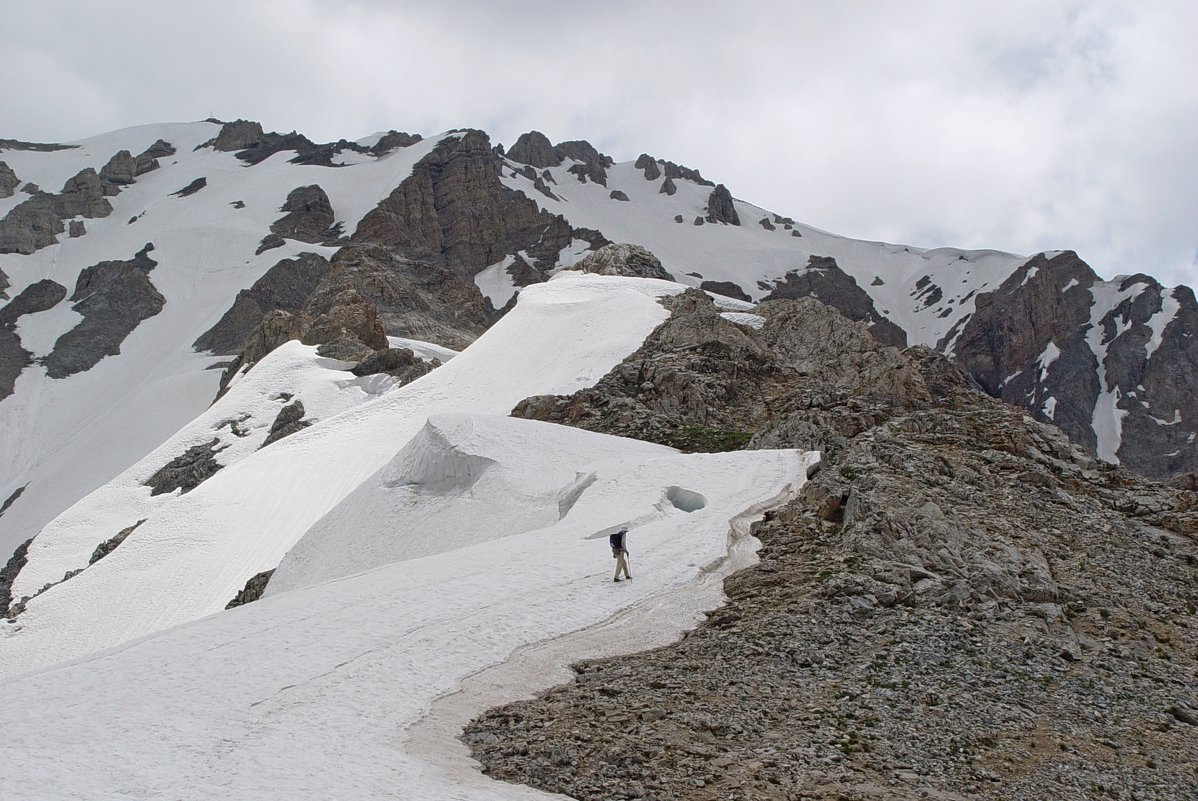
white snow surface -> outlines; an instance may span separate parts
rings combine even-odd
[[[437,359],[444,363],[458,355],[458,351],[432,343],[400,337],[388,336],[389,346],[395,348],[406,348],[412,350],[415,356],[427,362]]]
[[[907,331],[909,343],[933,346],[960,320],[973,311],[975,293],[995,289],[1028,258],[993,250],[925,249],[850,239],[799,223],[789,231],[779,222],[771,232],[758,223],[764,217],[773,222],[775,214],[740,200],[733,201],[742,225],[692,224],[695,217],[703,217],[712,188],[684,179],[673,179],[678,191],[672,196],[659,193],[664,177],[649,182],[631,161],[607,167],[607,186],[581,182],[567,170],[575,163],[567,158],[561,166],[548,168],[557,183],[548,185],[559,201],[537,192],[528,178],[511,172],[524,166],[514,162],[501,174],[504,184],[521,191],[547,211],[564,216],[573,226],[599,229],[611,241],[635,243],[651,250],[678,281],[697,287],[704,280],[734,282],[756,301],[770,294],[757,283],[773,284],[789,271],[805,268],[811,255],[829,256],[871,296],[878,311]],[[925,277],[942,292],[942,298],[930,304],[915,284]],[[625,192],[630,202],[611,200],[608,194],[615,189]],[[885,275],[885,284],[873,286],[877,275]],[[675,215],[682,215],[683,223],[675,223]]]
[[[1148,322],[1151,333],[1150,339],[1145,348],[1145,358],[1149,360],[1161,344],[1165,328],[1175,317],[1180,308],[1180,302],[1174,297],[1175,289],[1161,289],[1161,308]]]
[[[114,211],[106,218],[85,220],[86,235],[73,239],[61,233],[58,243],[30,255],[0,254],[0,267],[11,279],[10,298],[37,279],[50,278],[73,292],[80,271],[101,261],[129,259],[149,241],[156,246],[150,255],[159,264],[148,276],[167,301],[161,313],[142,322],[120,347],[121,353],[67,379],[49,379],[40,365],[24,369],[13,393],[0,404],[0,502],[21,486],[28,485],[23,495],[0,519],[0,552],[6,553],[84,495],[118,475],[202,412],[215,396],[220,372],[206,369],[218,359],[191,351],[191,344],[229,309],[239,290],[247,288],[278,261],[308,250],[330,256],[334,249],[295,241],[257,256],[254,252],[292,189],[316,183],[323,188],[347,233],[410,173],[413,165],[451,132],[362,163],[338,168],[287,163],[295,154],[286,150],[250,168],[232,154],[196,147],[219,133],[220,125],[202,122],[140,126],[79,141],[76,148],[51,152],[8,150],[0,154],[23,182],[32,181],[48,192],[60,192],[64,182],[88,166],[98,170],[120,149],[139,154],[161,137],[178,151],[109,200]],[[50,311],[21,318],[17,328],[24,346],[39,357],[49,352],[57,338],[81,320],[66,300]],[[187,198],[171,195],[198,177],[207,178],[207,186]]]
[[[765,318],[759,315],[741,312],[724,312],[720,315],[725,319],[735,323],[752,327],[756,329],[761,329],[766,322]]]
[[[432,414],[460,411],[505,414],[520,400],[534,394],[569,394],[594,383],[636,348],[668,314],[657,299],[685,288],[672,282],[563,272],[548,282],[525,289],[516,308],[454,359],[423,377],[323,421],[225,467],[195,489],[149,509],[149,517],[114,552],[77,575],[32,599],[16,623],[0,622],[0,675],[11,675],[91,653],[220,611],[252,575],[275,566],[306,531],[399,452]],[[127,507],[111,508],[100,493],[71,509],[71,518],[91,520],[103,539],[131,524]],[[84,549],[74,539],[61,545],[38,538],[36,575],[60,580],[63,569],[75,568]],[[36,582],[22,571],[23,588]]]
[[[0,684],[0,722],[13,758],[0,765],[6,796],[49,800],[74,798],[270,799],[321,798],[545,799],[559,797],[445,768],[446,757],[412,731],[439,698],[456,691],[468,677],[507,660],[522,649],[611,621],[636,605],[627,642],[639,642],[638,629],[670,625],[671,607],[730,551],[729,520],[797,490],[815,453],[763,451],[687,455],[662,447],[530,421],[471,415],[434,416],[418,461],[426,465],[465,454],[497,459],[474,482],[427,488],[421,511],[382,501],[323,543],[402,560],[374,565],[364,558],[361,573],[294,589],[97,655]],[[484,509],[479,502],[503,487],[481,485],[492,470],[515,482],[551,485],[560,468],[578,468],[597,476],[561,514],[549,498],[547,518],[530,524],[518,502]],[[615,584],[604,529],[631,517],[641,520],[628,535],[633,580]],[[442,528],[459,520],[481,525],[472,543],[431,554],[423,544],[455,533]],[[662,501],[675,488],[684,488],[705,503],[690,513]],[[520,676],[504,693],[512,699],[539,687],[541,670]],[[411,463],[410,452],[380,474]]]
[[[1105,461],[1116,464],[1120,461],[1117,454],[1122,442],[1122,424],[1129,411],[1118,406],[1123,393],[1117,386],[1111,387],[1108,379],[1105,361],[1109,345],[1130,325],[1124,317],[1115,318],[1115,334],[1108,339],[1101,323],[1103,318],[1128,298],[1135,299],[1148,285],[1141,283],[1132,284],[1124,289],[1119,289],[1121,281],[1117,280],[1109,282],[1095,282],[1090,289],[1092,299],[1089,327],[1086,333],[1086,342],[1097,359],[1099,378],[1099,392],[1092,414],[1092,428],[1097,438],[1096,455]]]

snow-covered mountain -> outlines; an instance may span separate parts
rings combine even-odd
[[[413,733],[434,700],[522,652],[636,613],[656,633],[629,633],[623,646],[667,641],[718,594],[718,575],[749,558],[748,523],[795,496],[818,455],[755,441],[711,407],[749,380],[736,371],[698,389],[659,375],[622,375],[594,397],[581,398],[633,358],[679,307],[694,312],[656,348],[744,355],[744,375],[772,376],[753,413],[784,417],[809,370],[841,375],[797,339],[793,308],[763,303],[812,296],[866,326],[878,343],[927,346],[949,356],[987,391],[1059,427],[1090,453],[1158,478],[1198,468],[1198,307],[1188,287],[1165,289],[1144,274],[1103,283],[1075,254],[923,249],[841,238],[739,200],[695,170],[647,155],[618,164],[585,142],[554,143],[532,131],[505,150],[474,129],[424,138],[395,131],[331,145],[263,131],[257,123],[208,121],[134,128],[59,146],[0,140],[0,549],[14,554],[0,574],[0,721],[19,752],[42,757],[0,764],[0,778],[29,797],[117,797],[129,789],[191,798],[267,787],[278,798],[316,786],[285,768],[347,740],[382,695],[391,704],[323,794],[345,794],[344,775],[355,774],[366,797],[393,781],[425,797],[534,797],[445,773],[449,752]],[[662,392],[655,412],[683,407],[721,424],[684,431],[691,452],[507,415],[526,400],[564,419],[572,409],[617,424],[631,407],[604,395],[615,385]],[[149,737],[164,711],[149,705],[118,725],[135,758],[114,772],[98,760],[99,735],[143,694],[159,701],[184,696],[174,736]],[[624,524],[633,529],[635,586],[611,595],[604,535]],[[902,396],[919,382],[891,349],[871,371],[872,392]],[[32,710],[33,697],[70,716],[70,782],[51,763],[64,724]],[[554,653],[516,692],[547,686],[570,655]],[[768,373],[781,358],[747,335],[766,325],[790,372]],[[178,749],[198,748],[207,758],[180,762]],[[219,680],[252,664],[243,682]]]

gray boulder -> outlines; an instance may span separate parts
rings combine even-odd
[[[55,196],[38,192],[15,207],[0,221],[0,253],[17,253],[27,255],[57,242],[57,235],[65,231]]]
[[[283,438],[312,425],[312,421],[304,420],[306,412],[305,408],[301,400],[297,399],[281,409],[273,422],[266,438],[259,449],[263,448]]]
[[[260,143],[264,138],[264,132],[260,122],[240,120],[224,123],[218,135],[199,147],[211,147],[216,150],[224,152],[232,152],[244,150]]]
[[[672,178],[667,177],[662,183],[658,193],[672,196],[677,192],[677,187]]]
[[[660,279],[673,281],[674,277],[666,271],[657,257],[644,247],[627,243],[613,243],[605,246],[590,254],[574,265],[573,269],[585,272],[603,275],[614,275]]]
[[[68,232],[70,238],[77,238],[86,235],[86,227],[84,222],[80,220],[72,220],[69,224]]]
[[[625,192],[618,190],[612,190],[609,195],[609,198],[615,200],[620,201],[629,202],[629,198]]]

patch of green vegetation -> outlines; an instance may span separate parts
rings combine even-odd
[[[724,430],[697,426],[682,426],[661,434],[660,442],[687,453],[711,453],[741,450],[746,446],[753,435],[749,432]]]

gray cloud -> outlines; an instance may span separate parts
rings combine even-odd
[[[45,0],[0,5],[0,44],[7,55],[0,104],[6,111],[3,136],[62,141],[148,121],[240,116],[321,139],[349,138],[392,127],[426,133],[472,125],[509,144],[522,131],[537,127],[555,139],[587,138],[619,160],[647,152],[695,166],[745,199],[844,235],[928,246],[995,247],[1019,252],[1075,248],[1104,276],[1144,270],[1169,283],[1195,283],[1198,240],[1198,83],[1198,55],[1192,45],[1198,7],[1186,0],[1133,5],[1115,2],[895,3],[538,2],[339,2],[311,0],[169,4],[139,0],[93,4]]]

